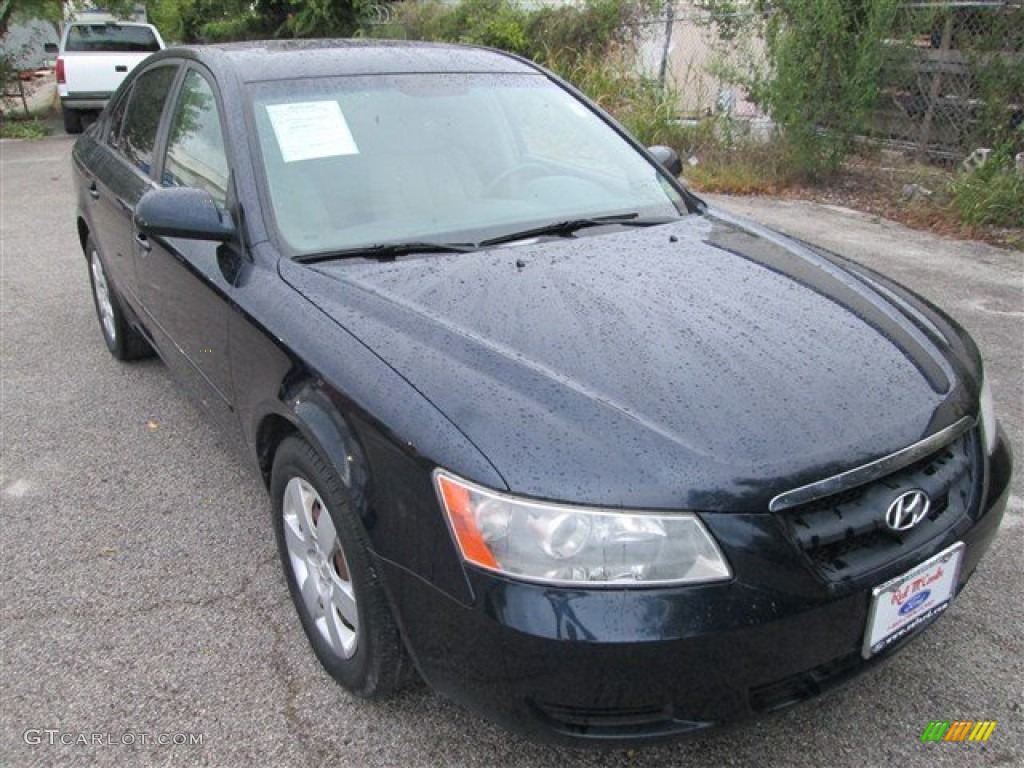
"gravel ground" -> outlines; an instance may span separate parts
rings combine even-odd
[[[0,765],[404,766],[715,766],[1007,766],[1024,764],[1024,648],[1019,580],[1023,506],[1019,472],[1003,530],[970,586],[940,622],[891,662],[840,691],[781,714],[684,742],[631,750],[566,750],[528,744],[420,687],[380,704],[357,701],[333,684],[314,661],[291,606],[274,550],[267,497],[258,478],[176,388],[159,362],[120,366],[107,355],[96,323],[74,227],[68,137],[58,136],[39,142],[0,142],[0,327],[2,334],[0,625]],[[1021,254],[919,234],[875,218],[804,203],[723,199],[718,201],[891,273],[950,310],[974,333],[986,354],[1001,417],[1022,457],[1022,343],[1024,319]],[[997,720],[999,724],[986,744],[922,744],[919,734],[934,719]],[[187,743],[152,744],[162,734]]]

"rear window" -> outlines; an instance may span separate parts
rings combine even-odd
[[[75,24],[70,27],[64,51],[71,52],[153,52],[160,50],[160,44],[152,29],[148,27],[130,26],[102,23],[104,24]]]

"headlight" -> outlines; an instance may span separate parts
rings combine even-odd
[[[659,514],[574,507],[522,499],[492,491],[437,469],[434,475],[439,499],[464,560],[480,567],[516,578],[537,582],[596,586],[617,585],[691,584],[730,579],[730,568],[700,520],[692,513]]]
[[[992,394],[987,379],[983,377],[979,405],[981,423],[987,455],[991,455],[995,449],[997,437],[997,420],[995,414]]]

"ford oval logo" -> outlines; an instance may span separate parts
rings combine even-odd
[[[897,497],[889,506],[885,515],[885,522],[890,529],[901,532],[906,531],[914,527],[923,519],[930,509],[930,500],[926,493],[918,488],[906,492]]]
[[[930,596],[930,590],[925,589],[908,600],[899,610],[899,614],[904,616],[912,612],[926,602]]]

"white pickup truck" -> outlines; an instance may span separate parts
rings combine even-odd
[[[149,55],[164,48],[164,43],[157,29],[149,24],[123,21],[74,21],[67,24],[58,51],[51,51],[57,53],[56,76],[62,107],[64,127],[68,134],[81,133],[83,126],[82,118],[84,113],[94,113],[99,111],[131,70]]]

